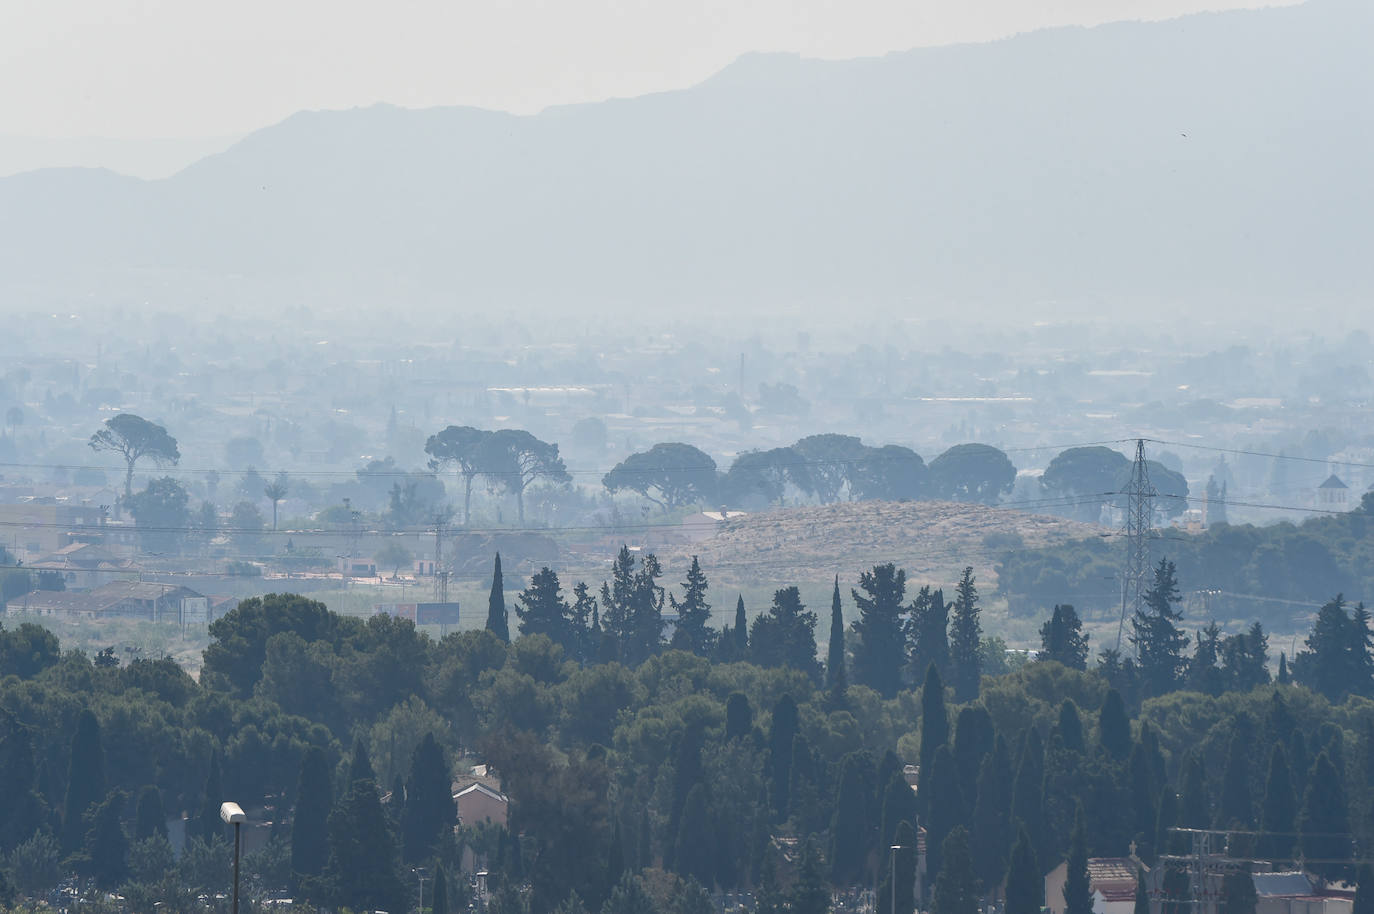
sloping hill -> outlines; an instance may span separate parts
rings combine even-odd
[[[871,60],[821,62],[776,55],[748,57],[692,90],[551,110],[530,118],[456,108],[409,111],[386,107],[297,115],[163,181],[139,182],[109,174],[54,170],[0,180],[0,301],[26,302],[66,296],[167,305],[288,301],[344,311],[361,304],[455,309],[684,306],[727,313],[740,306],[946,309],[952,300],[987,318],[1025,308],[1100,310],[1103,301],[1238,304],[1343,301],[1374,293],[1371,159],[1374,155],[1374,71],[1366,58],[1374,6],[1364,0],[1312,0],[1303,6],[1199,15],[1168,22],[1051,30],[988,44],[924,49]]]
[[[1048,546],[1102,532],[1094,526],[1060,518],[970,504],[939,502],[863,502],[783,509],[725,522],[715,536],[694,545],[661,550],[659,554],[670,581],[676,581],[695,554],[712,577],[734,587],[824,582],[839,574],[844,594],[862,570],[890,561],[905,569],[913,582],[949,583],[965,565],[973,565],[980,582],[995,582],[992,565],[1010,539],[1017,538],[1027,546]]]

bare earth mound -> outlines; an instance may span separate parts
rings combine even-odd
[[[905,569],[912,582],[949,583],[965,565],[974,565],[980,582],[993,582],[993,563],[1018,537],[1028,547],[1049,545],[1101,533],[1099,527],[1070,520],[972,504],[941,502],[864,502],[781,509],[724,522],[713,536],[693,544],[667,547],[658,551],[665,568],[677,572],[696,554],[707,571],[738,583],[781,584],[818,581],[838,574],[843,582],[852,581],[862,569],[890,561]]]

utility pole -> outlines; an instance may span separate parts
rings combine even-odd
[[[1124,538],[1125,548],[1122,587],[1122,602],[1116,647],[1119,652],[1126,614],[1140,610],[1144,592],[1149,588],[1147,579],[1150,568],[1149,541],[1152,529],[1153,513],[1153,499],[1157,494],[1150,482],[1144,452],[1144,438],[1136,441],[1136,452],[1129,480],[1123,493],[1126,497]]]
[[[442,549],[443,537],[447,522],[444,514],[438,514],[435,518],[434,526],[435,540],[434,561],[435,589],[436,601],[440,604],[446,604],[448,600],[448,586],[449,572],[443,565]],[[447,627],[445,622],[440,621],[440,633],[442,639],[447,633]],[[441,619],[444,611],[440,609]]]

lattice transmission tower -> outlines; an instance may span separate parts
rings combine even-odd
[[[1153,524],[1153,500],[1157,494],[1150,482],[1144,452],[1144,438],[1136,441],[1136,452],[1130,476],[1122,495],[1126,497],[1124,534],[1125,546],[1122,587],[1122,603],[1116,648],[1119,652],[1127,613],[1134,613],[1141,608],[1144,594],[1149,586],[1150,563],[1149,542]]]

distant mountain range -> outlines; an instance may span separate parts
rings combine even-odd
[[[1026,319],[1043,312],[1114,313],[1122,309],[1232,309],[1244,313],[1368,303],[1374,290],[1374,70],[1368,51],[1374,8],[1367,0],[1312,0],[1301,6],[1198,15],[1165,22],[1047,30],[993,43],[916,50],[880,58],[827,63],[783,55],[749,55],[693,89],[515,116],[465,108],[406,110],[390,107],[298,114],[166,179],[148,182],[96,170],[52,169],[0,179],[0,307],[78,300],[158,304],[243,302],[481,310],[638,309],[726,315],[742,307],[860,309],[897,316],[970,313]]]

